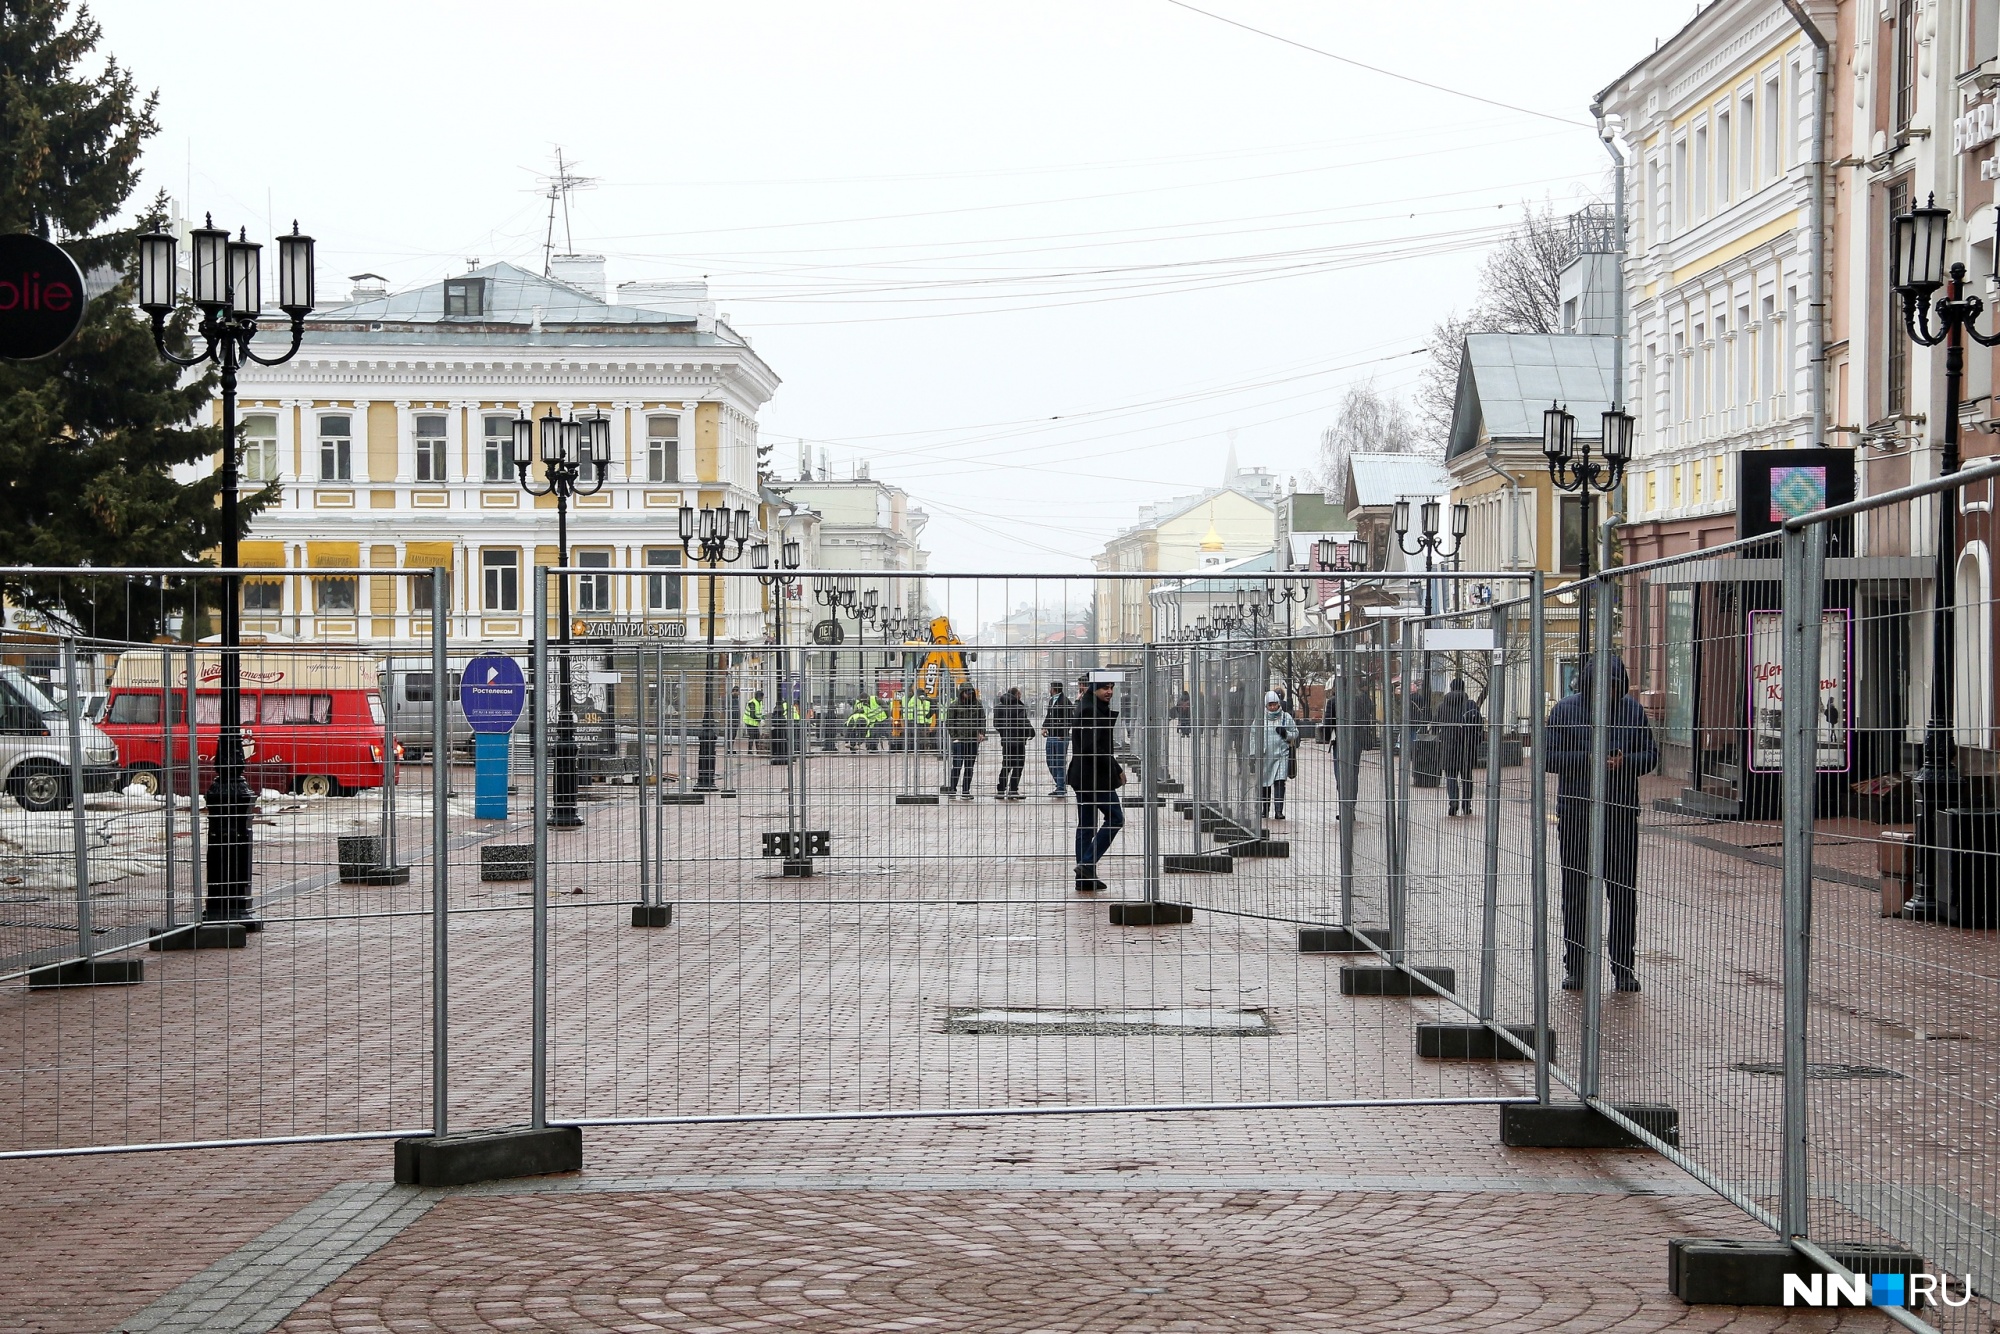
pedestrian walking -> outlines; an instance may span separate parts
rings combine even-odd
[[[1019,788],[1027,744],[1035,736],[1035,728],[1018,688],[1010,688],[1004,692],[994,708],[993,725],[1001,747],[1001,761],[996,790],[997,798],[1004,801],[1022,800]]]
[[[1191,731],[1191,696],[1188,690],[1184,688],[1170,711],[1176,722],[1176,728],[1178,736],[1187,737]]]
[[[1440,755],[1448,801],[1448,817],[1471,813],[1472,772],[1476,758],[1479,730],[1483,723],[1478,705],[1466,693],[1462,678],[1452,678],[1447,692],[1438,702],[1434,724],[1440,739]]]
[[[987,730],[986,708],[978,701],[976,689],[968,683],[960,686],[956,698],[944,710],[945,729],[950,745],[950,765],[946,790],[956,800],[972,801],[972,778],[978,752]]]
[[[1608,946],[1617,990],[1634,993],[1641,988],[1635,972],[1639,777],[1656,769],[1659,754],[1643,708],[1629,695],[1629,677],[1621,658],[1611,657],[1606,685],[1610,693],[1606,762],[1600,785],[1605,814],[1604,875],[1608,909]],[[1581,990],[1587,946],[1585,932],[1589,879],[1595,657],[1584,657],[1577,674],[1577,690],[1557,703],[1548,718],[1546,770],[1559,776],[1557,807],[1564,930],[1564,990]]]
[[[1108,887],[1098,874],[1099,863],[1125,822],[1118,792],[1126,777],[1115,756],[1114,729],[1118,714],[1111,706],[1117,678],[1108,672],[1088,681],[1090,692],[1076,703],[1071,730],[1072,752],[1066,779],[1076,796],[1075,888],[1078,893],[1095,892]]]
[[[1048,795],[1059,799],[1066,796],[1066,770],[1072,719],[1075,706],[1064,692],[1063,681],[1051,681],[1041,731],[1044,740],[1045,762],[1055,786]]]
[[[1295,765],[1295,749],[1301,737],[1297,722],[1285,707],[1283,697],[1277,690],[1269,690],[1264,700],[1262,791],[1260,814],[1282,822],[1285,818],[1286,785]]]
[[[1335,745],[1337,734],[1337,693],[1333,682],[1329,681],[1326,688],[1322,712],[1318,728],[1318,740],[1322,745],[1330,747]]]

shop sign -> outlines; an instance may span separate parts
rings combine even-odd
[[[575,619],[571,628],[575,636],[588,640],[668,639],[686,639],[686,626],[684,621],[664,621],[633,619]]]
[[[1783,611],[1759,610],[1748,613],[1748,706],[1750,737],[1750,768],[1756,772],[1780,772],[1783,768]],[[1816,735],[1816,769],[1820,772],[1846,772],[1850,766],[1849,739],[1850,713],[1851,612],[1846,609],[1824,609],[1822,615]]]
[[[1984,145],[2000,137],[2000,93],[1994,98],[1971,107],[1953,121],[1953,153],[1958,154]]]
[[[73,259],[62,248],[29,234],[0,235],[0,360],[33,360],[48,356],[64,345],[80,326],[87,306],[82,273]]]

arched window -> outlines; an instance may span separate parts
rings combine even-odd
[[[1967,542],[1958,562],[1954,613],[1956,646],[1955,697],[1956,738],[1959,745],[1984,749],[1992,746],[1993,692],[1993,633],[1991,564],[1989,549],[1983,541]]]

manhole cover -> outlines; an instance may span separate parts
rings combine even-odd
[[[1900,1073],[1881,1067],[1843,1063],[1808,1063],[1806,1074],[1807,1079],[1829,1080],[1836,1079],[1904,1079]],[[1732,1067],[1738,1071],[1757,1075],[1780,1076],[1784,1074],[1783,1062],[1741,1062]]]
[[[960,1007],[948,1010],[943,1032],[986,1035],[1075,1035],[1098,1036],[1182,1035],[1238,1037],[1270,1036],[1273,1030],[1264,1010],[1251,1008],[1111,1009],[991,1008]]]

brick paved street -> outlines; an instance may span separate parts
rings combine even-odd
[[[1756,1236],[1757,1225],[1655,1155],[1515,1152],[1498,1147],[1494,1106],[590,1128],[583,1177],[422,1195],[387,1187],[386,1143],[8,1162],[0,1322],[32,1330],[285,1329],[685,1328],[1248,1329],[1830,1329],[1883,1327],[1879,1316],[1687,1309],[1665,1292],[1665,1239],[1684,1234]],[[816,811],[836,832],[835,854],[812,881],[785,881],[760,854],[760,832],[783,826],[782,770],[738,760],[738,797],[664,811],[671,928],[635,931],[637,788],[595,789],[584,829],[552,844],[551,1116],[585,1118],[1136,1103],[1519,1097],[1532,1092],[1529,1067],[1418,1062],[1411,1035],[1418,1019],[1466,1017],[1443,1002],[1343,999],[1334,978],[1345,959],[1297,953],[1296,923],[1338,921],[1337,851],[1320,754],[1303,756],[1282,859],[1240,860],[1233,876],[1166,876],[1163,893],[1200,909],[1185,928],[1119,929],[1069,887],[1066,803],[891,806],[903,758],[844,754],[814,764]],[[1,995],[15,1147],[417,1129],[429,1121],[427,792],[415,774],[399,795],[407,887],[331,884],[332,834],[371,830],[372,797],[326,805],[266,845],[291,889],[263,904],[270,927],[244,951],[149,956],[144,988]],[[1755,836],[1647,815],[1639,997],[1606,997],[1606,1089],[1677,1104],[1688,1153],[1768,1200],[1778,1084],[1732,1067],[1776,1057],[1776,870],[1713,843]],[[1989,1034],[1974,981],[1990,968],[1990,938],[1877,919],[1866,891],[1832,880],[1822,888],[1828,977],[1906,948],[1935,985],[1897,1000],[1879,975],[1831,988],[1817,1030],[1904,1078],[1815,1083],[1826,1160],[1815,1168],[1823,1231],[1870,1239],[1938,1216],[1937,1199],[1856,1189],[1868,1182],[1953,1192],[1972,1220],[1926,1243],[1979,1258],[1992,1100],[1965,1083],[1982,1043],[1922,1041],[1946,1020]],[[499,1125],[525,1117],[528,928],[523,885],[479,881],[475,842],[526,838],[525,826],[478,826],[453,805],[452,1124]],[[1460,998],[1477,1005],[1481,821],[1443,819],[1440,793],[1418,791],[1412,819],[1411,960],[1453,965]],[[1025,1008],[1256,1012],[1268,1036],[979,1036],[945,1031],[958,1009]],[[1496,943],[1496,1017],[1528,1019],[1525,770],[1507,772]],[[1369,757],[1356,838],[1357,920],[1385,922],[1379,770]],[[1107,873],[1115,898],[1138,893],[1137,809]],[[1578,997],[1558,992],[1551,1008],[1566,1068],[1578,1038]],[[1161,812],[1167,850],[1195,848],[1190,825]]]

